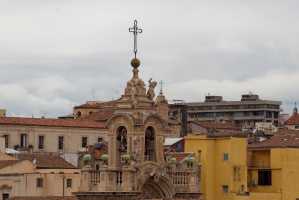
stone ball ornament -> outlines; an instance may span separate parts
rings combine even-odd
[[[91,155],[89,154],[87,154],[83,156],[83,161],[85,162],[89,162],[91,159]]]
[[[101,158],[104,162],[104,165],[108,165],[107,160],[108,162],[109,156],[106,154],[105,154],[101,156]]]
[[[89,167],[89,164],[91,159],[91,155],[89,154],[87,154],[83,156],[84,167]]]
[[[138,68],[140,65],[140,60],[136,58],[135,58],[131,60],[131,66],[134,68]]]
[[[123,156],[123,159],[127,161],[130,160],[130,155],[127,154]]]
[[[122,156],[124,157],[123,158],[125,161],[125,166],[128,167],[130,158],[130,155],[126,154]]]
[[[177,161],[176,158],[171,158],[171,162],[172,164],[176,164]]]

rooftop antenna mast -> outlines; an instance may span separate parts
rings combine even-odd
[[[134,51],[133,49],[135,56],[136,59],[137,49],[137,35],[138,33],[142,33],[142,29],[138,29],[137,22],[137,20],[134,20],[134,24],[133,28],[129,28],[129,32],[132,32],[134,36]]]

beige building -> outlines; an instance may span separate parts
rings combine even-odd
[[[0,117],[0,135],[4,136],[5,138],[6,147],[15,149],[21,152],[48,153],[57,153],[61,154],[68,153],[76,153],[85,150],[88,145],[92,145],[102,139],[107,139],[107,132],[105,129],[105,125],[103,122],[87,121],[82,121],[58,119],[48,119],[5,117]]]
[[[277,127],[279,123],[279,113],[283,110],[280,109],[281,101],[261,100],[258,95],[250,94],[243,94],[241,101],[223,101],[221,96],[205,96],[205,102],[195,102],[185,103],[188,108],[188,122],[196,121],[203,122],[207,122],[228,121],[233,122],[235,126],[240,127],[244,129],[253,129],[256,123],[261,122],[268,122],[272,123]]]
[[[41,154],[21,154],[19,159],[14,158],[0,152],[0,189],[1,199],[5,199],[9,197],[18,196],[71,196],[73,192],[78,190],[81,178],[80,170],[57,155]]]

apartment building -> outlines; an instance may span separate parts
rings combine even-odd
[[[187,118],[188,122],[199,121],[206,122],[231,121],[235,126],[240,127],[244,129],[253,129],[256,123],[261,122],[268,122],[272,123],[277,126],[280,120],[279,118],[279,114],[283,110],[279,108],[282,104],[282,101],[263,100],[259,99],[259,96],[254,94],[243,94],[241,100],[242,101],[223,101],[222,96],[205,96],[205,102],[195,102],[185,103],[187,106]]]

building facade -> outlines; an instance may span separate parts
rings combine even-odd
[[[260,100],[258,95],[250,94],[242,95],[241,101],[223,101],[221,96],[205,96],[205,102],[195,102],[185,103],[188,108],[188,122],[197,121],[215,122],[220,121],[229,121],[233,122],[235,126],[240,127],[244,129],[254,129],[256,122],[268,122],[272,123],[278,127],[280,121],[279,114],[282,110],[279,106],[283,103],[280,101]]]

